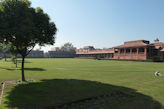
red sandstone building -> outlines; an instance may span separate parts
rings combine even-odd
[[[91,46],[87,46],[83,48],[76,51],[76,54],[80,57],[101,57],[109,59],[120,59],[137,60],[145,60],[152,59],[154,57],[161,57],[159,58],[164,59],[164,43],[160,43],[158,39],[155,39],[155,43],[150,43],[149,41],[145,40],[130,41],[126,42],[122,45],[114,47],[111,49],[104,49],[106,50],[100,49],[93,49],[95,48]]]
[[[114,51],[114,49],[104,49],[106,50],[102,49],[96,49],[92,46],[85,46],[85,47],[76,51],[76,55],[79,57],[83,57],[94,58],[92,57],[97,58],[101,58],[102,57],[108,59],[113,59]]]

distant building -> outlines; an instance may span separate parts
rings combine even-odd
[[[164,43],[158,42],[160,43],[153,43],[154,47],[154,53],[152,53],[156,56],[161,57],[159,58],[164,59]]]
[[[92,50],[96,49],[92,46],[85,46],[84,45],[83,50],[89,50],[87,51]]]
[[[39,50],[32,50],[28,55],[26,58],[44,58],[44,52]],[[6,54],[6,58],[10,58],[11,56],[11,54],[7,53]],[[0,53],[0,57],[4,58],[4,54],[2,53]],[[19,58],[21,58],[21,55],[19,54],[16,56]]]
[[[152,55],[153,50],[152,52],[153,48],[153,45],[148,42],[150,41],[144,40],[138,40],[136,41],[130,41],[126,42],[122,45],[114,47],[115,52],[114,55],[114,59],[127,59],[142,60],[146,60],[150,58],[151,56],[152,58],[153,53]]]
[[[33,50],[25,57],[28,58],[44,58],[44,51],[37,50]],[[22,57],[19,53],[17,57],[20,58]]]
[[[159,40],[157,37],[154,41],[156,42],[154,43],[150,43],[150,42],[146,40],[142,40],[130,41],[126,42],[122,45],[114,47],[112,48],[114,49],[93,49],[95,47],[92,47],[92,49],[91,49],[87,49],[91,47],[86,47],[85,47],[76,51],[77,56],[80,57],[101,57],[109,59],[119,59],[136,60],[145,60],[152,59],[154,57],[161,57],[159,58],[164,59],[164,43],[159,42]]]
[[[47,51],[49,52],[45,55],[48,56],[50,58],[72,58],[76,57],[76,53],[75,50],[71,49],[63,49],[59,47],[53,47],[55,48],[51,48],[51,51]]]
[[[44,58],[49,58],[50,57],[48,52],[44,53]]]
[[[164,57],[164,43],[160,43],[159,40],[155,40],[155,43],[150,43],[149,41],[145,40],[139,40],[135,41],[130,41],[126,42],[122,45],[114,47],[115,52],[114,55],[114,59],[128,59],[141,60],[145,60],[152,59],[154,57],[160,57],[162,60]]]
[[[55,47],[51,48],[51,51],[59,51],[61,49],[58,47]]]
[[[33,50],[28,54],[27,58],[44,58],[44,51],[37,50]]]
[[[76,57],[76,52],[74,51],[48,51],[49,58],[72,58]]]
[[[76,50],[76,53],[77,57],[81,57],[94,58],[101,58],[112,59],[114,55],[114,49],[94,49],[94,47],[92,46],[87,47],[89,46],[86,47],[85,45],[85,47],[78,50]]]
[[[0,53],[0,59],[1,57],[4,58],[5,56],[5,54],[4,53]],[[10,54],[6,53],[6,58],[10,58]]]

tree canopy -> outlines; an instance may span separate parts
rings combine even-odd
[[[43,46],[47,44],[52,45],[55,43],[55,37],[54,35],[56,34],[57,30],[55,23],[51,21],[49,16],[40,8],[35,8],[31,7],[31,3],[27,0],[1,0],[0,5],[0,41],[3,42],[13,44],[11,45],[15,46],[19,53],[20,54],[22,55],[22,72],[24,72],[24,59],[35,46],[37,43],[39,46]]]
[[[66,42],[68,43],[65,43],[62,47],[61,45],[61,50],[66,51],[75,51],[76,50],[76,46],[75,48],[72,43]]]
[[[41,46],[42,46],[45,44],[49,44],[53,45],[55,43],[55,39],[54,35],[56,34],[56,30],[57,30],[55,25],[52,21],[51,23],[49,16],[45,13],[43,11],[41,8],[36,8],[36,9],[31,7],[31,3],[27,0],[4,0],[1,2],[1,6],[0,15],[1,15],[0,19],[1,23],[0,22],[1,27],[0,31],[1,41],[4,41],[5,38],[6,42],[11,43],[15,46],[16,46],[21,55],[25,56],[29,54],[28,53],[27,51],[32,49],[37,44]]]

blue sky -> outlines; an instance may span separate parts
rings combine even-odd
[[[71,42],[75,46],[78,48],[89,45],[93,45],[96,48],[109,48],[121,44],[125,41],[135,40],[139,40],[143,39],[153,41],[157,36],[161,42],[164,42],[164,0],[31,0],[33,7],[40,7],[47,13],[48,13],[52,21],[54,21],[58,29],[56,42],[54,46],[60,46],[67,42]],[[48,46],[41,48],[46,51],[47,51],[53,46]]]

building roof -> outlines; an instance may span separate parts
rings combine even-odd
[[[158,43],[153,43],[153,45],[154,45],[156,49],[164,48],[164,43],[160,42]]]
[[[105,54],[110,53],[114,53],[114,49],[107,49],[105,50],[101,49],[97,50],[98,49],[94,50],[91,50],[87,52],[85,51],[78,51],[77,49],[76,54],[101,54],[104,53],[102,54],[107,53]]]
[[[164,52],[164,48],[163,47],[160,51]]]
[[[164,43],[162,42],[158,42],[160,43],[153,43],[151,44],[162,46],[164,46]]]
[[[95,48],[92,46],[85,46],[82,48]]]
[[[143,47],[152,45],[148,43],[150,42],[146,40],[138,40],[134,41],[130,41],[126,42],[122,45],[114,47],[115,48],[125,48],[138,47]]]

